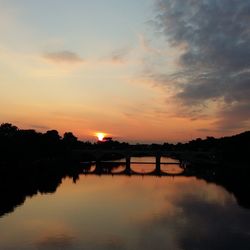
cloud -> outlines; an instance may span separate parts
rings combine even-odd
[[[31,124],[27,127],[34,129],[48,130],[51,129],[47,126],[34,124]]]
[[[162,54],[162,51],[160,49],[154,48],[151,44],[151,40],[147,39],[145,36],[146,35],[140,34],[138,35],[140,47],[145,51],[149,53],[158,54]]]
[[[208,250],[213,249],[217,250],[222,249],[243,249],[250,246],[250,242],[248,226],[250,221],[246,216],[245,211],[240,209],[233,203],[228,194],[222,202],[223,191],[217,196],[206,196],[210,192],[201,186],[195,190],[200,192],[192,193],[192,189],[182,189],[179,194],[172,197],[166,197],[166,200],[171,202],[173,209],[173,213],[166,210],[154,217],[150,217],[141,224],[141,229],[139,241],[141,248],[146,249],[172,249],[176,250],[185,249],[199,249]],[[214,191],[215,195],[219,191],[218,186]],[[212,191],[209,195],[214,195]]]
[[[75,239],[73,237],[66,235],[60,235],[58,236],[54,236],[46,237],[36,242],[36,245],[38,249],[75,249],[74,242]]]
[[[178,56],[179,69],[173,74],[167,74],[159,80],[159,76],[154,76],[155,81],[166,87],[174,86],[175,92],[173,96],[174,100],[183,106],[187,112],[191,112],[198,107],[216,105],[218,122],[216,125],[221,128],[233,129],[249,125],[250,119],[249,111],[250,103],[250,30],[249,26],[250,18],[250,0],[209,0],[189,0],[185,1],[181,0],[157,0],[158,14],[154,21],[158,30],[165,36],[168,44],[174,49],[180,47],[185,49]]]
[[[109,55],[108,55],[102,59],[105,63],[106,62],[114,64],[121,64],[125,63],[126,60],[131,50],[130,48],[125,47],[123,48],[116,49],[109,53]]]
[[[79,63],[83,62],[83,60],[80,56],[73,52],[67,50],[55,52],[44,53],[43,57],[54,63],[63,63],[72,64]]]
[[[238,102],[237,104],[231,105],[227,108],[226,107],[219,112],[219,118],[217,122],[216,121],[216,126],[220,129],[224,129],[231,130],[235,128],[249,127],[249,123],[248,123],[250,115],[250,103],[248,102]]]

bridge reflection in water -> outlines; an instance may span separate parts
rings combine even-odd
[[[86,162],[82,162],[81,164],[83,168],[83,173],[87,175],[87,174],[92,175],[122,175],[133,176],[131,175],[138,176],[159,176],[157,177],[164,176],[193,176],[179,161],[174,161],[171,159],[161,162],[161,157],[155,157],[155,161],[149,161],[137,160],[131,161],[131,157],[127,157],[123,160],[115,161],[104,161]],[[149,167],[153,169],[148,170]],[[138,167],[141,169],[138,171]],[[144,159],[144,157],[141,158]]]

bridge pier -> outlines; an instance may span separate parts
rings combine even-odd
[[[101,174],[102,172],[101,161],[98,160],[100,159],[96,160],[96,164],[95,173],[97,174]]]
[[[155,168],[156,172],[159,172],[160,174],[161,170],[161,156],[162,155],[158,154],[156,156],[156,170]]]
[[[130,156],[126,156],[126,167],[125,171],[126,173],[130,173],[131,171],[131,157]]]

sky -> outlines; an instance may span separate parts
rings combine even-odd
[[[105,0],[42,0],[0,0],[0,123],[9,122],[23,129],[30,128],[43,132],[55,128],[62,134],[67,131],[72,131],[79,139],[93,141],[95,132],[103,132],[119,141],[156,143],[186,141],[199,137],[213,136],[218,137],[239,133],[250,129],[250,0]]]

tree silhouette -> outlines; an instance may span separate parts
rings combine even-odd
[[[74,133],[70,132],[65,132],[63,137],[63,141],[67,143],[73,143],[77,142],[77,137],[72,134]]]
[[[0,126],[0,136],[3,137],[8,137],[16,135],[16,134],[18,130],[18,128],[9,123],[2,123]]]
[[[63,137],[62,141],[64,145],[67,149],[71,149],[75,146],[77,146],[78,142],[77,137],[72,134],[74,133],[70,132],[65,132]]]
[[[52,142],[59,142],[61,138],[57,130],[51,130],[47,131],[44,135],[44,137],[48,140]]]

